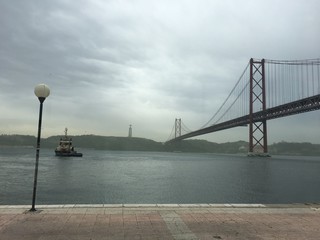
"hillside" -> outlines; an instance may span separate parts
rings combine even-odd
[[[100,150],[134,151],[163,151],[170,152],[174,151],[189,152],[218,153],[234,154],[239,153],[247,153],[248,142],[243,141],[220,143],[216,143],[203,140],[191,139],[193,140],[185,140],[175,143],[165,144],[148,139],[142,138],[115,137],[109,136],[85,135],[79,136],[72,136],[74,146],[77,148],[90,148]],[[297,143],[279,142],[281,143],[276,143],[269,146],[269,153],[272,155],[309,155],[320,156],[320,144],[302,143]],[[31,146],[35,147],[36,143],[36,137],[28,135],[0,135],[0,146]],[[54,149],[59,142],[60,136],[52,136],[48,138],[41,139],[41,147]]]
[[[108,150],[131,151],[163,151],[163,144],[152,140],[142,138],[138,138],[132,137],[133,138],[124,137],[120,137],[88,135],[84,135],[80,136],[70,136],[73,140],[73,145],[78,148],[90,148],[102,150]],[[43,146],[51,148],[55,148],[59,142],[60,136],[53,136],[43,140]]]

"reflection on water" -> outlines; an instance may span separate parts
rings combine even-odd
[[[40,154],[37,197],[37,204],[82,203],[238,203],[273,203],[320,202],[320,191],[318,191],[320,183],[320,157],[300,157],[274,156],[270,158],[249,158],[245,156],[234,155],[170,153],[134,152],[99,151],[82,149],[84,157],[80,158],[63,158],[55,157],[52,149],[41,149]],[[35,157],[35,149],[25,148],[0,148],[0,193],[0,204],[31,204],[33,180]]]

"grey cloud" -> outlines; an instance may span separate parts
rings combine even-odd
[[[199,127],[210,118],[233,87],[251,57],[275,59],[298,59],[319,57],[320,32],[318,28],[320,18],[317,10],[320,6],[319,1],[311,0],[307,2],[301,0],[285,1],[217,1],[205,0],[195,1],[112,1],[62,1],[10,1],[0,0],[0,85],[0,99],[3,104],[1,110],[8,116],[1,118],[2,126],[8,126],[8,118],[15,119],[9,127],[0,131],[20,132],[32,134],[37,116],[37,103],[33,93],[33,86],[44,81],[51,87],[51,94],[46,102],[47,125],[47,135],[55,134],[66,125],[72,124],[74,133],[98,133],[104,135],[127,134],[127,125],[141,126],[140,132],[136,127],[134,133],[157,140],[165,140],[169,134],[175,117],[182,117],[195,128]],[[226,138],[222,140],[224,134],[204,137],[216,141],[223,141],[233,137],[227,131]],[[22,114],[27,114],[31,115],[24,121]]]

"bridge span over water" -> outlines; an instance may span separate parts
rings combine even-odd
[[[267,140],[267,120],[318,110],[320,109],[320,59],[297,60],[291,61],[283,60],[251,59],[228,96],[221,106],[207,123],[200,128],[194,131],[188,131],[188,128],[182,123],[181,119],[175,119],[173,130],[167,143],[174,142],[193,137],[209,133],[241,126],[249,126],[249,154],[258,154],[267,155],[268,151]]]

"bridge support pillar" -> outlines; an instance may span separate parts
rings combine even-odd
[[[265,82],[265,75],[264,58],[260,61],[250,58],[250,96],[249,115],[250,119],[249,128],[249,151],[248,156],[268,156],[267,133],[267,125],[266,120],[262,120],[259,122],[253,122],[253,113],[262,110],[266,110],[266,105]]]
[[[175,119],[175,138],[180,137],[181,135],[181,118],[179,119]]]

